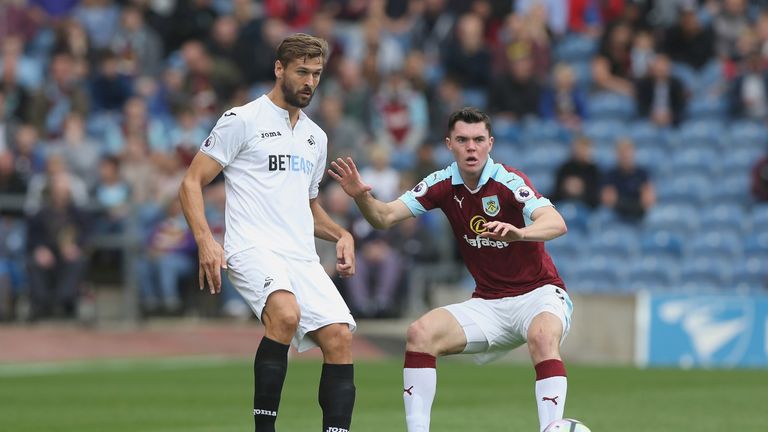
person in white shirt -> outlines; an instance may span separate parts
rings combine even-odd
[[[206,282],[212,295],[221,291],[221,268],[265,326],[265,334],[256,353],[254,365],[254,419],[256,432],[274,431],[287,364],[287,354],[291,341],[300,352],[317,345],[321,348],[324,360],[319,392],[319,402],[323,412],[323,431],[349,431],[355,397],[351,345],[355,322],[339,292],[321,266],[314,246],[314,237],[336,242],[337,271],[344,278],[355,272],[354,243],[350,233],[332,221],[316,200],[326,161],[328,136],[300,110],[309,104],[320,79],[328,52],[327,41],[304,34],[295,34],[283,40],[277,49],[275,66],[276,84],[269,93],[243,106],[233,108],[222,115],[194,158],[181,185],[180,196],[185,216],[193,232],[199,249],[201,290]],[[202,190],[220,171],[224,172],[226,191],[225,234],[223,247],[215,241],[205,217]]]

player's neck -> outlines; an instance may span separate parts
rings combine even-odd
[[[266,96],[277,106],[285,110],[289,113],[289,116],[291,127],[295,127],[299,117],[300,112],[300,108],[294,106],[287,103],[280,89],[276,85]]]

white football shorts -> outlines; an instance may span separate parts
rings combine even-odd
[[[347,306],[338,290],[319,262],[287,258],[260,247],[256,247],[236,253],[227,259],[227,276],[260,320],[268,297],[272,293],[279,290],[289,291],[295,295],[301,314],[300,321],[292,342],[300,353],[318,345],[307,334],[330,324],[337,323],[346,323],[353,332],[356,328],[356,324]]]
[[[563,326],[563,332],[560,343],[564,341],[569,331],[573,306],[570,298],[566,291],[554,285],[545,285],[528,293],[518,296],[490,300],[473,298],[461,303],[444,306],[456,319],[463,329],[467,339],[467,344],[463,353],[477,354],[475,358],[477,363],[487,363],[526,343],[528,329],[534,317],[543,312],[549,312],[560,318]]]

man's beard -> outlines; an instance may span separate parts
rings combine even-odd
[[[299,108],[303,108],[309,105],[315,92],[311,92],[309,98],[307,98],[306,102],[302,102],[299,98],[298,91],[295,92],[290,89],[285,81],[281,85],[281,89],[283,93],[286,103],[295,107]]]

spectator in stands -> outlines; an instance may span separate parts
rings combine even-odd
[[[86,263],[84,250],[88,237],[88,224],[84,213],[72,202],[70,192],[70,177],[58,174],[48,180],[46,187],[46,197],[40,209],[28,220],[27,229],[28,274],[30,287],[30,315],[33,320],[54,316],[69,318],[75,317],[78,298]]]
[[[549,74],[550,64],[550,39],[544,22],[534,19],[526,15],[519,15],[511,14],[505,18],[504,24],[499,33],[499,46],[495,53],[494,68],[497,74],[510,73],[516,59],[528,57],[533,61],[533,76],[541,77],[541,81]]]
[[[753,52],[749,56],[744,65],[744,71],[735,78],[730,84],[729,99],[729,109],[732,116],[736,118],[744,118],[752,120],[761,121],[765,120],[768,116],[768,75],[763,66],[763,60],[762,55],[758,52]]]
[[[209,34],[217,16],[216,12],[209,0],[194,0],[178,2],[173,9],[173,12],[169,20],[172,24],[164,39],[166,48],[166,52],[172,52],[179,48],[186,42],[193,39],[203,37]]]
[[[90,40],[97,49],[106,48],[119,27],[120,15],[120,7],[112,0],[82,0],[72,12],[72,16],[85,28]]]
[[[634,36],[630,55],[631,59],[631,75],[634,80],[642,79],[647,77],[651,68],[652,62],[656,55],[654,46],[655,42],[651,33],[647,31],[637,31]]]
[[[631,45],[633,34],[631,27],[625,23],[617,23],[614,27],[604,34],[599,49],[599,55],[594,58],[592,64],[592,77],[596,90],[612,92],[629,96],[633,95],[634,90],[631,80]]]
[[[366,139],[366,133],[362,125],[354,118],[344,115],[343,96],[336,93],[328,93],[321,99],[317,122],[328,136],[328,160],[334,160],[339,157],[356,156],[361,160],[361,165],[366,165],[368,161],[368,155]]]
[[[543,92],[539,107],[542,118],[557,121],[568,128],[577,129],[581,124],[581,120],[586,117],[586,95],[576,86],[574,70],[567,64],[563,62],[555,66],[553,73],[552,86]]]
[[[27,183],[20,173],[17,170],[15,156],[10,150],[4,150],[0,149],[0,195],[4,195],[25,196],[27,188]]]
[[[455,78],[447,77],[438,82],[429,103],[429,117],[430,131],[427,138],[430,142],[439,142],[444,132],[445,125],[450,114],[462,107],[466,106],[461,85]]]
[[[225,227],[225,213],[226,201],[225,184],[223,176],[220,176],[207,186],[204,191],[205,213],[208,224],[214,239],[222,245],[224,241]],[[236,318],[246,318],[252,316],[251,309],[233,286],[230,280],[227,278],[224,270],[222,270],[221,279],[222,285],[220,294],[221,296],[221,310],[226,316]]]
[[[751,178],[751,189],[753,197],[756,201],[765,203],[768,202],[768,155],[765,155],[753,166]]]
[[[218,113],[222,111],[221,107],[234,93],[242,79],[236,66],[230,62],[222,59],[214,60],[207,51],[201,42],[194,40],[185,42],[180,51],[186,67],[185,91],[192,95],[193,103],[210,111]]]
[[[623,139],[618,142],[616,147],[617,157],[617,166],[607,173],[602,191],[602,200],[603,205],[614,210],[616,214],[624,220],[630,222],[640,222],[645,214],[655,203],[655,192],[647,171],[642,167],[636,165],[634,155],[634,144],[628,139]]]
[[[48,78],[41,88],[33,96],[30,109],[30,120],[41,134],[46,137],[55,137],[61,134],[63,127],[64,120],[69,113],[74,111],[82,115],[87,115],[89,106],[89,99],[83,83],[79,81],[73,58],[68,54],[56,54],[51,59]]]
[[[428,120],[427,102],[423,94],[414,91],[402,73],[393,71],[385,80],[375,97],[374,104],[376,112],[372,120],[376,141],[389,148],[395,161],[406,160],[414,154],[415,150],[423,141],[428,130]]]
[[[5,38],[0,55],[0,64],[3,68],[8,70],[18,82],[22,86],[28,89],[33,89],[40,85],[44,79],[42,75],[43,62],[39,59],[24,53],[23,39],[14,36]]]
[[[38,134],[35,128],[28,124],[21,124],[14,132],[12,149],[15,155],[15,167],[20,176],[27,182],[36,174],[44,170],[45,166],[45,159],[44,148],[39,141]]]
[[[0,211],[0,322],[13,320],[16,314],[15,307],[17,298],[25,287],[25,279],[24,264],[26,236],[26,224],[24,220],[16,216],[15,212],[4,210]]]
[[[750,20],[748,15],[747,4],[746,0],[723,0],[720,12],[714,19],[713,25],[716,36],[716,50],[718,55],[724,59],[730,59],[736,57],[737,53],[737,42],[741,34],[750,29]]]
[[[571,156],[557,170],[554,191],[551,196],[553,201],[557,202],[568,201],[576,201],[581,202],[593,209],[599,205],[600,197],[600,174],[598,166],[592,161],[592,145],[590,140],[583,136],[579,136],[573,140]]]
[[[120,160],[114,156],[109,156],[102,159],[99,164],[99,181],[94,193],[94,198],[99,210],[99,219],[97,223],[97,231],[101,233],[115,233],[122,232],[125,226],[125,219],[129,214],[130,188],[127,182],[121,177],[120,164]]]
[[[488,98],[489,112],[513,121],[518,121],[527,116],[537,116],[541,90],[533,71],[533,60],[527,56],[511,59],[511,72],[500,77],[491,86]]]
[[[13,60],[6,57],[0,61],[0,98],[3,102],[3,114],[0,118],[0,123],[13,124],[15,122],[24,122],[28,121],[30,113],[30,92],[22,86],[18,79],[18,75],[16,66]]]
[[[688,7],[681,12],[678,23],[667,31],[664,39],[665,43],[665,50],[669,55],[673,61],[686,64],[696,69],[700,69],[715,57],[715,39],[714,32],[710,26],[701,24],[696,9]]]
[[[1,87],[0,89],[0,152],[8,150],[10,146],[12,135],[12,130],[15,125],[15,121],[8,116],[6,116],[5,97]]]
[[[355,315],[359,317],[389,317],[396,314],[394,307],[398,289],[404,280],[404,267],[403,258],[393,246],[390,233],[373,229],[364,219],[360,218],[354,222],[352,231],[355,236],[358,249],[356,256],[356,273],[348,279],[348,298],[350,307]]]
[[[48,145],[50,154],[58,154],[62,156],[68,169],[77,177],[85,182],[89,191],[95,189],[98,178],[97,168],[101,155],[101,150],[98,143],[91,137],[87,135],[83,117],[77,113],[70,113],[65,120],[63,134],[60,139],[52,142]]]
[[[483,21],[475,14],[466,14],[461,16],[456,26],[455,38],[446,47],[443,57],[444,70],[447,75],[456,78],[465,90],[480,91],[488,86],[490,80],[491,64],[491,55],[485,43]]]
[[[415,17],[411,32],[413,48],[417,49],[425,53],[429,61],[433,61],[437,64],[441,52],[446,42],[451,36],[456,18],[452,10],[446,6],[447,0],[427,0],[424,3],[422,12]]]
[[[194,238],[184,218],[178,199],[173,199],[167,203],[164,216],[153,228],[147,243],[145,255],[138,260],[138,272],[141,290],[141,300],[143,309],[148,313],[164,312],[173,314],[181,311],[181,297],[178,284],[185,278],[190,278],[195,275],[195,261],[192,254],[195,250]]]
[[[67,185],[67,199],[69,203],[81,209],[85,207],[89,201],[89,192],[87,186],[84,181],[70,172],[62,155],[57,154],[53,154],[48,157],[45,166],[45,171],[34,175],[29,180],[27,194],[24,207],[27,214],[34,214],[38,212],[45,203],[47,198],[45,193],[49,192],[51,182],[66,179]]]
[[[191,107],[184,107],[179,110],[176,115],[173,123],[168,132],[168,140],[171,146],[171,151],[175,152],[181,159],[185,166],[189,164],[199,149],[200,143],[202,143],[208,135],[208,131],[197,117],[194,111]]]
[[[131,76],[121,70],[118,57],[110,51],[105,51],[101,54],[98,71],[90,81],[91,108],[96,112],[104,111],[118,113],[133,93],[133,81]]]
[[[121,13],[120,26],[109,44],[110,50],[115,53],[119,61],[118,65],[120,72],[135,77],[144,75],[157,76],[162,70],[162,62],[163,46],[162,41],[156,32],[150,27],[145,24],[144,17],[138,7],[133,5],[125,5]]]
[[[641,80],[637,83],[636,88],[638,112],[640,116],[646,118],[656,125],[662,127],[679,125],[684,113],[686,104],[686,94],[682,82],[671,74],[671,67],[669,59],[666,55],[659,54],[654,58],[651,68],[649,77]]]
[[[384,200],[392,200],[399,196],[400,192],[399,188],[400,184],[400,173],[390,165],[390,151],[384,146],[379,145],[371,148],[369,157],[371,164],[360,171],[362,175],[366,176],[369,185],[373,188],[371,192],[377,199]]]

